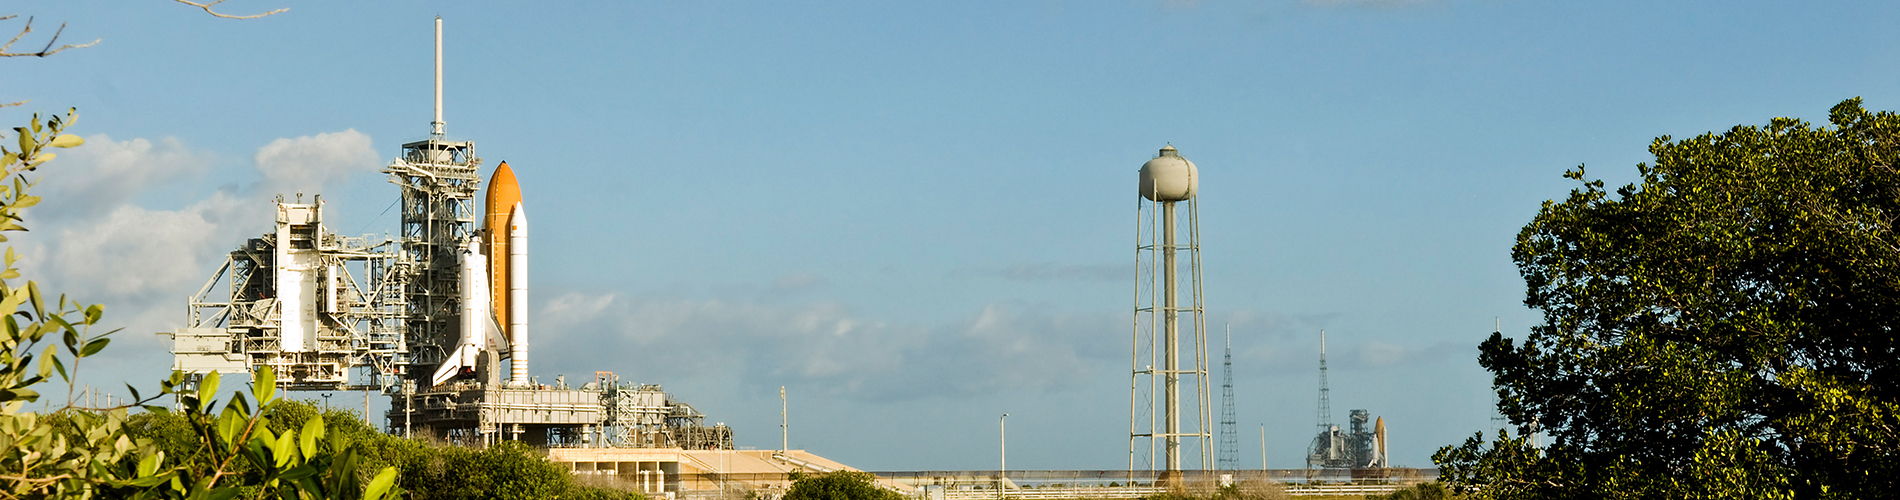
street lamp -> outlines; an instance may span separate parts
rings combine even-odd
[[[1000,456],[998,490],[998,497],[1003,498],[1007,479],[1006,478],[1007,473],[1006,422],[1009,415],[1007,412],[1001,414],[999,421],[999,450]]]

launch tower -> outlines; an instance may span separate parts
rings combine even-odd
[[[476,212],[482,162],[473,142],[447,139],[442,104],[442,19],[435,19],[434,112],[428,137],[401,145],[401,153],[383,171],[400,192],[400,237],[393,239],[346,238],[330,233],[323,224],[323,200],[276,200],[276,230],[244,242],[191,299],[187,326],[172,332],[174,367],[197,378],[211,372],[248,373],[262,367],[273,367],[278,385],[286,390],[378,389],[390,397],[387,430],[404,435],[425,434],[457,444],[483,445],[509,439],[549,447],[610,447],[731,450],[732,431],[722,424],[704,425],[704,415],[652,384],[624,383],[611,371],[598,371],[593,380],[571,388],[563,376],[546,385],[528,375],[527,218],[519,183],[506,161],[497,166],[485,194],[486,212]]]

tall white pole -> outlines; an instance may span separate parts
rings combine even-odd
[[[1006,420],[1009,414],[1005,412],[1000,415],[999,422],[999,451],[1000,455],[999,468],[999,480],[998,485],[999,499],[1003,496],[1002,492],[1007,482],[1007,474],[1006,429]]]
[[[434,94],[434,119],[431,124],[431,134],[435,136],[441,136],[445,134],[445,124],[443,118],[443,48],[442,35],[443,25],[441,16],[437,16],[435,20]]]
[[[1262,460],[1261,461],[1261,468],[1264,473],[1268,468],[1266,441],[1266,435],[1264,429],[1264,422],[1260,426],[1260,447]]]
[[[779,393],[781,400],[781,453],[789,451],[788,426],[788,413],[787,394],[785,386],[781,386]]]

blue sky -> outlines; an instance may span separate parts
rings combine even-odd
[[[30,112],[80,108],[78,131],[92,140],[41,174],[51,200],[30,216],[36,231],[19,241],[28,271],[53,287],[108,306],[109,320],[128,329],[88,378],[105,386],[158,379],[170,362],[157,332],[182,323],[182,301],[240,239],[268,230],[272,193],[323,193],[335,232],[394,233],[394,189],[375,171],[428,128],[431,18],[446,18],[448,134],[477,142],[482,158],[515,166],[532,219],[536,375],[610,370],[666,388],[737,431],[741,446],[777,446],[777,386],[790,386],[792,445],[873,470],[994,468],[996,415],[1010,412],[1011,468],[1125,468],[1135,170],[1166,142],[1200,165],[1209,324],[1233,326],[1242,466],[1258,467],[1258,426],[1266,425],[1272,467],[1295,467],[1315,425],[1317,331],[1329,332],[1334,415],[1362,407],[1389,420],[1395,464],[1425,467],[1432,451],[1491,425],[1487,376],[1475,363],[1475,347],[1498,317],[1508,333],[1533,325],[1508,248],[1542,201],[1568,192],[1561,171],[1582,164],[1614,183],[1629,181],[1653,137],[1692,135],[1783,115],[1818,120],[1839,100],[1863,95],[1871,109],[1895,109],[1900,43],[1888,35],[1897,8],[1883,3],[1382,1],[868,2],[587,2],[557,5],[489,2],[230,2],[227,12],[292,8],[268,19],[232,22],[157,0],[148,2],[17,2],[10,9],[37,18],[35,39],[66,21],[65,41],[103,41],[49,58],[0,60],[0,101],[32,100],[0,115],[16,125]]]

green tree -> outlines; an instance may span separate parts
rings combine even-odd
[[[877,486],[875,475],[864,472],[843,470],[822,474],[798,476],[782,500],[901,500],[905,498],[900,493]]]
[[[1681,140],[1661,136],[1649,146],[1655,162],[1639,165],[1640,181],[1608,192],[1601,180],[1587,180],[1581,166],[1565,175],[1581,183],[1563,202],[1549,201],[1520,234],[1512,254],[1527,285],[1526,304],[1543,312],[1543,321],[1520,340],[1495,334],[1481,345],[1479,363],[1494,374],[1500,410],[1516,428],[1487,443],[1482,434],[1435,454],[1446,481],[1460,491],[1491,498],[1879,498],[1900,488],[1900,291],[1900,115],[1869,112],[1854,98],[1832,108],[1827,127],[1786,118]],[[1523,434],[1538,428],[1548,436],[1548,447],[1535,447]]]

